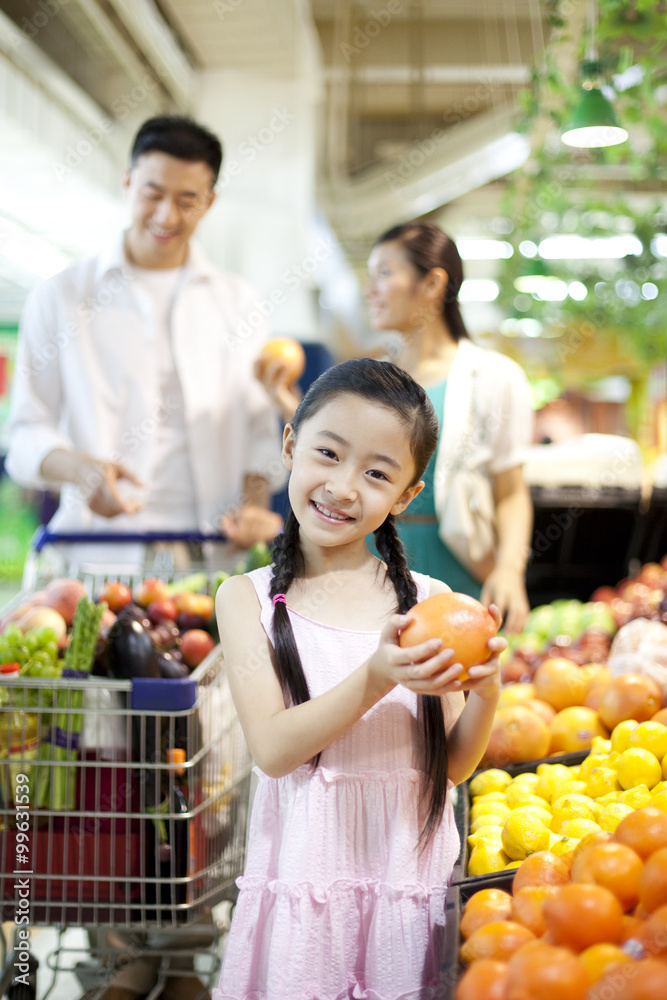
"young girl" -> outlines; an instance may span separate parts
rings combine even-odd
[[[226,581],[218,591],[216,610],[232,694],[260,778],[252,813],[246,863],[215,1000],[425,1000],[439,996],[439,947],[443,932],[446,888],[460,845],[446,790],[472,773],[486,746],[499,691],[498,652],[506,645],[500,637],[488,641],[494,655],[486,664],[472,668],[465,684],[457,679],[462,669],[437,639],[404,650],[397,642],[414,603],[448,588],[443,583],[409,572],[393,522],[423,487],[421,477],[437,442],[438,421],[422,387],[393,364],[363,359],[329,368],[311,387],[284,433],[283,460],[291,472],[289,494],[292,509],[274,549],[274,565]],[[383,562],[372,556],[364,541],[372,531]]]

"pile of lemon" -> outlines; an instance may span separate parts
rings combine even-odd
[[[609,739],[595,738],[589,754],[580,765],[539,764],[536,772],[522,773],[514,777],[499,769],[489,769],[478,774],[468,783],[471,796],[468,875],[475,876],[517,867],[532,852],[548,850],[558,856],[570,854],[583,837],[605,831],[612,833],[626,814],[650,804],[667,812],[667,727],[659,722],[627,720],[616,725]]]

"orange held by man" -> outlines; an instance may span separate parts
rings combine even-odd
[[[484,663],[493,655],[487,644],[488,640],[497,634],[498,627],[491,613],[478,601],[467,595],[454,592],[433,595],[412,607],[409,613],[413,620],[401,630],[399,641],[400,647],[410,647],[434,638],[440,638],[444,649],[454,649],[454,662],[462,664],[465,669],[459,676],[459,680],[466,680],[468,668]]]
[[[299,342],[291,338],[276,338],[267,342],[260,352],[258,359],[258,374],[261,379],[267,368],[274,363],[280,363],[286,371],[290,385],[297,381],[304,372],[306,362],[304,349]]]

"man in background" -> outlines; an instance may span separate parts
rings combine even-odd
[[[223,520],[230,536],[242,546],[275,536],[281,520],[268,510],[272,488],[281,484],[279,440],[275,409],[253,374],[253,364],[269,330],[244,321],[259,297],[245,280],[213,266],[191,241],[197,226],[212,206],[223,153],[217,136],[188,118],[165,116],[145,121],[134,140],[130,166],[123,179],[131,216],[130,226],[99,253],[75,263],[37,287],[28,298],[21,324],[10,418],[7,473],[28,488],[61,488],[60,506],[49,526],[54,532],[218,531]]]

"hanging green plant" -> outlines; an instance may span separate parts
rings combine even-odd
[[[596,41],[605,77],[618,88],[612,104],[621,123],[631,131],[629,141],[616,146],[591,149],[573,149],[556,140],[580,95],[579,80],[564,80],[558,68],[558,47],[568,41],[568,4],[558,0],[543,0],[552,33],[550,45],[532,71],[530,84],[519,96],[518,130],[547,136],[534,151],[527,165],[509,177],[503,209],[515,226],[510,238],[516,253],[502,265],[500,305],[512,316],[529,316],[554,327],[594,317],[600,335],[614,334],[627,350],[646,363],[665,356],[667,346],[667,257],[655,251],[655,237],[667,231],[667,207],[660,191],[667,188],[667,12],[664,4],[649,0],[599,0]],[[555,302],[517,291],[513,284],[528,260],[518,248],[528,241],[538,246],[545,237],[558,233],[590,237],[608,237],[622,233],[636,235],[642,249],[617,260],[572,259],[545,261],[552,277],[565,283],[569,293]],[[579,57],[584,58],[586,41],[582,39]]]

